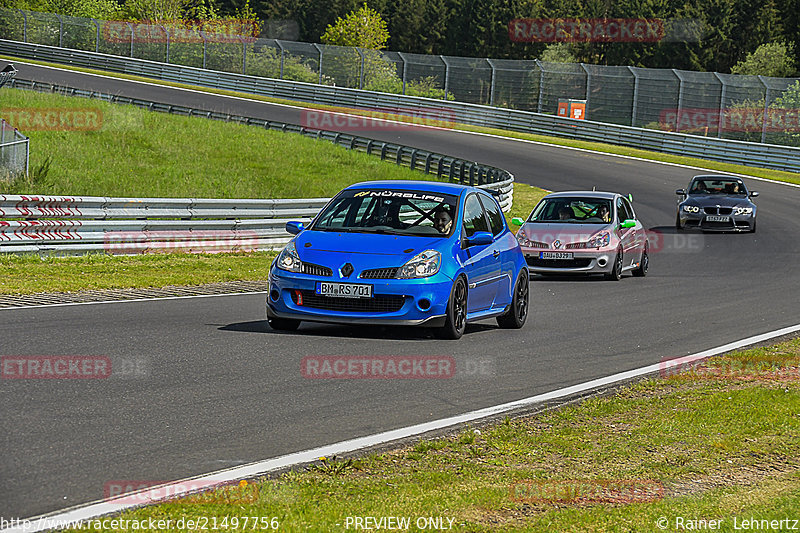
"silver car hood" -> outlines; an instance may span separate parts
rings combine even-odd
[[[607,231],[611,232],[613,228],[613,223],[603,224],[588,224],[566,223],[536,223],[528,222],[522,226],[520,230],[528,239],[545,243],[549,245],[555,240],[559,240],[564,244],[575,242],[584,242],[594,235],[600,232]]]

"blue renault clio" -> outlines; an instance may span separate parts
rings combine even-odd
[[[327,204],[306,228],[301,222],[288,222],[285,229],[296,236],[281,252],[270,268],[266,312],[270,327],[279,330],[295,330],[302,321],[353,324],[416,325],[435,328],[441,338],[461,338],[467,322],[495,318],[502,328],[522,328],[527,318],[529,298],[529,274],[519,244],[507,225],[497,200],[486,190],[455,184],[419,181],[375,181],[356,184],[344,189]]]

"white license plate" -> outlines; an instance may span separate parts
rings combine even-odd
[[[373,285],[339,283],[317,282],[315,291],[317,295],[353,298],[373,298]]]
[[[707,217],[706,215],[706,221],[711,222],[729,222],[731,217],[727,216],[708,215]]]
[[[573,259],[573,253],[569,252],[540,252],[540,259],[562,260],[567,259]]]

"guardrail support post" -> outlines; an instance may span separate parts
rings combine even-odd
[[[766,143],[766,133],[768,114],[770,95],[770,87],[765,81],[762,75],[758,75],[759,81],[764,85],[765,89],[765,101],[763,113],[761,143]]]
[[[538,113],[542,113],[543,103],[544,76],[544,67],[540,60],[536,59],[535,63],[540,69],[540,77],[537,110]]]
[[[634,77],[634,88],[633,93],[632,104],[631,127],[635,127],[635,123],[637,116],[638,99],[639,87],[639,77],[633,67],[629,66],[627,67]]]
[[[496,69],[494,64],[491,59],[487,58],[486,61],[490,65],[491,69],[491,75],[490,92],[489,105],[494,106],[495,95],[496,79]]]

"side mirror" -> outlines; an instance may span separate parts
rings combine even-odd
[[[493,243],[493,236],[490,232],[478,231],[471,236],[466,238],[465,242],[467,246],[486,245]]]
[[[621,229],[622,228],[630,228],[635,227],[636,223],[636,221],[632,219],[628,219],[624,221],[620,224]]]
[[[676,195],[679,195],[686,196],[686,192],[685,189],[678,189],[675,191]]]
[[[524,225],[524,221],[522,218],[518,217],[514,217],[513,219],[512,217],[512,224],[516,226],[520,226]]]
[[[751,191],[749,196],[751,197],[755,197],[759,196],[759,192],[755,191]]]
[[[292,221],[288,221],[285,226],[286,231],[291,234],[296,235],[305,230],[303,222]]]

